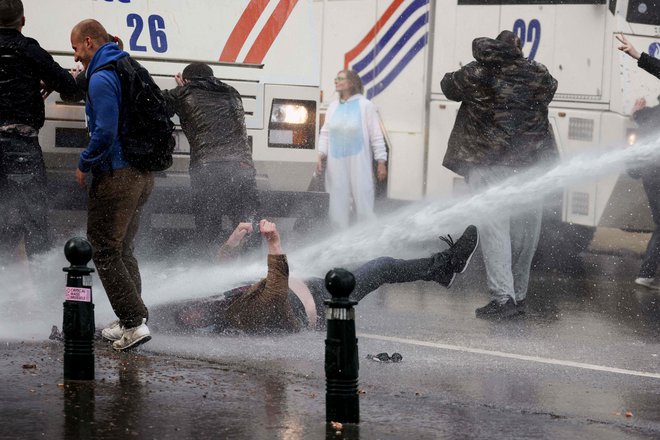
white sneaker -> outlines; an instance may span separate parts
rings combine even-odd
[[[120,324],[120,320],[115,320],[107,327],[102,330],[101,334],[103,338],[109,341],[113,342],[121,339],[124,329]]]
[[[131,328],[124,328],[121,338],[113,343],[113,348],[116,350],[121,351],[136,347],[149,341],[151,337],[149,330],[146,324],[143,323],[139,326]]]
[[[660,290],[660,282],[659,282],[654,278],[648,278],[638,277],[640,278],[636,278],[634,282],[639,285],[643,286],[647,288],[656,290]]]

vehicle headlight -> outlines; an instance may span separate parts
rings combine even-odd
[[[311,100],[298,100],[274,98],[272,103],[268,131],[268,148],[315,149],[316,122],[316,102]]]
[[[307,122],[308,118],[308,111],[306,107],[302,105],[290,104],[274,104],[271,113],[271,122],[277,123],[294,124],[303,124]]]

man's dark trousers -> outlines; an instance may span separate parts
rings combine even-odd
[[[138,230],[142,210],[153,188],[154,179],[152,174],[129,167],[94,175],[89,193],[87,235],[94,249],[93,260],[114,312],[124,327],[129,328],[141,325],[143,318],[148,318],[148,311],[141,298],[141,280],[138,264],[133,254],[133,241]]]
[[[649,241],[640,268],[639,277],[646,278],[654,278],[660,261],[660,178],[656,173],[657,169],[643,170],[642,180],[643,186],[646,193],[654,222],[655,228]]]
[[[49,239],[48,210],[45,167],[41,150],[38,140],[37,131],[32,129],[30,133],[0,131],[0,173],[1,177],[0,186],[0,248],[5,252],[13,251],[21,237],[24,237],[26,252],[28,257],[32,257],[49,249],[50,243]]]
[[[196,232],[196,244],[203,255],[209,250],[216,251],[219,244],[223,243],[231,233],[223,232],[222,225],[222,216],[227,216],[231,225],[230,232],[241,222],[253,222],[258,221],[259,199],[256,182],[256,172],[253,166],[244,164],[238,161],[223,161],[204,164],[195,167],[190,170],[192,192],[193,196]],[[248,247],[258,246],[260,242],[260,234],[253,234],[248,241]]]

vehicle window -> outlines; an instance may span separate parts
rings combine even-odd
[[[583,4],[606,4],[606,0],[458,0],[458,5],[514,5],[535,4],[558,5]],[[655,3],[655,0],[650,0],[654,3]]]
[[[626,18],[627,22],[634,23],[656,25],[660,24],[660,13],[659,0],[630,0],[628,7]]]

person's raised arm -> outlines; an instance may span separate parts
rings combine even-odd
[[[268,273],[265,282],[264,294],[261,299],[267,304],[280,303],[286,302],[288,290],[288,281],[289,269],[287,259],[282,250],[280,236],[275,223],[262,219],[259,223],[259,230],[263,238],[267,241],[268,247],[268,255],[267,259],[268,269]]]
[[[36,61],[35,65],[37,69],[37,73],[43,85],[42,90],[42,95],[48,94],[54,90],[65,95],[75,93],[77,89],[75,78],[71,75],[69,71],[63,68],[53,59],[51,55],[42,48],[36,44],[28,44],[25,50]]]
[[[252,223],[246,222],[240,222],[238,225],[224,244],[220,247],[217,257],[217,261],[223,261],[231,259],[235,255],[236,251],[240,246],[245,236],[253,232],[253,227]]]
[[[268,251],[269,255],[279,255],[283,254],[280,237],[275,223],[269,221],[265,219],[262,219],[259,224],[260,232],[264,238],[267,242],[268,246]]]
[[[86,96],[87,90],[87,82],[86,73],[78,63],[74,68],[70,69],[70,74],[74,77],[76,84],[76,91],[73,93],[68,93],[60,92],[60,96],[63,101],[68,102],[78,102],[84,100]],[[47,95],[44,96],[45,84],[42,88],[42,95],[46,100]]]
[[[647,105],[646,101],[644,97],[641,97],[636,100],[631,111],[631,115],[634,117],[635,114],[639,111],[645,108]]]
[[[614,35],[622,44],[617,48],[638,61],[638,66],[658,78],[660,78],[660,59],[655,58],[644,52],[640,53],[626,38],[623,34]]]
[[[165,100],[168,116],[171,117],[178,113],[179,107],[178,102],[180,98],[181,92],[181,88],[184,84],[181,73],[177,73],[175,76],[176,87],[172,89],[162,89],[163,96]]]
[[[622,44],[617,48],[638,61],[641,55],[639,51],[629,42],[623,34],[619,34],[614,36],[618,39],[617,40]]]

